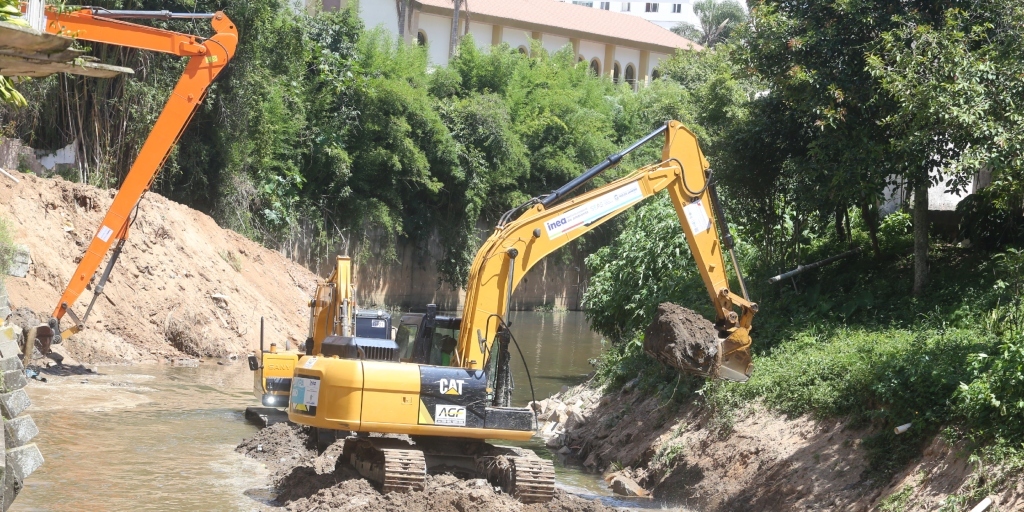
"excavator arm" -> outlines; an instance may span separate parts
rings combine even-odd
[[[749,353],[751,320],[758,307],[744,296],[737,295],[730,290],[723,251],[732,249],[732,240],[707,171],[709,167],[693,133],[677,121],[671,121],[623,152],[615,155],[555,192],[526,206],[526,210],[513,221],[503,220],[478,252],[470,272],[459,342],[457,350],[464,367],[479,370],[486,366],[497,334],[503,326],[512,293],[528,270],[547,255],[660,191],[668,190],[692,253],[716,312],[716,325],[722,337],[719,343],[720,364],[713,377],[745,381],[752,369]],[[566,201],[562,198],[593,177],[618,163],[624,155],[663,133],[665,141],[660,162],[639,169],[620,179]],[[733,264],[742,287],[742,276],[733,256]],[[719,237],[718,228],[721,223],[723,236]]]
[[[234,56],[238,40],[236,26],[222,11],[210,14],[172,13],[164,11],[121,11],[92,8],[63,12],[54,7],[48,7],[46,29],[49,33],[69,36],[81,40],[165,53],[189,58],[187,65],[89,245],[52,314],[51,326],[59,331],[59,320],[70,313],[76,324],[61,335],[66,336],[80,331],[82,323],[70,309],[90,282],[111,247],[115,249],[99,282],[94,290],[93,302],[82,317],[84,321],[99,295],[128,235],[130,219],[142,196],[151,186],[159,170],[205,96],[211,83]],[[209,18],[215,34],[208,39],[126,22],[119,19],[150,19]]]

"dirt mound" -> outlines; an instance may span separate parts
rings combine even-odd
[[[396,493],[381,495],[364,479],[347,480],[328,488],[323,489],[308,498],[295,501],[289,504],[289,509],[298,511],[342,509],[348,511],[375,512],[467,512],[471,511],[504,512],[531,512],[552,511],[575,512],[592,512],[612,510],[597,501],[587,501],[558,489],[552,502],[544,504],[522,504],[510,496],[502,493],[483,479],[465,480],[447,474],[427,477],[426,487],[423,491],[404,494]]]
[[[293,511],[326,510],[342,510],[358,512],[409,511],[467,512],[472,511],[521,512],[559,511],[564,512],[600,512],[612,510],[597,501],[589,501],[556,489],[554,501],[544,504],[524,505],[482,479],[464,480],[451,475],[428,475],[425,490],[406,494],[392,493],[383,495],[370,483],[344,464],[337,464],[343,442],[336,442],[320,455],[314,452],[310,429],[284,423],[279,423],[261,430],[238,446],[237,451],[267,464],[278,490],[277,503]]]
[[[87,329],[54,349],[79,361],[91,363],[127,363],[154,362],[188,355],[192,357],[219,357],[247,352],[258,345],[260,316],[266,317],[266,340],[284,346],[286,341],[294,345],[304,338],[307,300],[315,285],[316,276],[278,253],[219,226],[208,216],[150,192],[143,199],[123,251],[100,298],[87,319]],[[32,261],[27,277],[5,279],[12,307],[27,307],[48,319],[112,200],[114,192],[58,179],[46,179],[19,174],[19,184],[0,176],[0,216],[10,225],[14,240],[29,247]],[[88,289],[72,308],[81,316],[93,295]],[[61,328],[69,328],[71,319],[64,318]]]
[[[661,303],[658,308],[652,323],[645,332],[643,344],[645,352],[662,363],[689,373],[700,375],[712,375],[717,371],[716,364],[718,349],[716,330],[712,323],[696,312],[672,303]]]
[[[256,460],[265,463],[272,472],[279,472],[283,469],[289,469],[297,465],[294,461],[311,459],[317,456],[306,427],[299,427],[286,423],[278,423],[260,430],[252,437],[245,440],[236,447],[236,451]]]

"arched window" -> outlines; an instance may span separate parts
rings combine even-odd
[[[621,73],[621,68],[619,63],[615,62],[613,66],[612,80],[615,84],[620,83],[622,78]]]
[[[579,55],[578,58],[578,63],[582,63],[586,62],[586,59],[581,55]]]
[[[601,65],[599,59],[595,58],[591,60],[590,65],[590,69],[596,74],[594,75],[600,76],[601,72]]]
[[[426,46],[427,42],[427,38],[426,34],[423,30],[419,30],[417,34],[417,44],[420,46]]]
[[[520,53],[524,55],[529,55],[529,51],[528,48],[524,45],[522,45],[518,47],[519,54]]]
[[[625,70],[624,80],[629,84],[635,88],[636,80],[636,75],[634,66],[632,64],[628,64]]]
[[[652,70],[652,80],[656,80],[660,78],[661,75],[659,70],[656,68]]]

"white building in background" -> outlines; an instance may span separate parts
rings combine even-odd
[[[657,76],[657,65],[680,49],[701,50],[701,46],[647,20],[617,11],[599,9],[552,0],[469,0],[460,15],[459,34],[472,34],[474,42],[483,50],[504,43],[525,53],[529,53],[533,39],[539,41],[545,50],[552,53],[570,45],[579,61],[588,63],[597,74],[635,84],[644,83]],[[447,65],[453,12],[453,0],[409,0],[405,32],[406,42],[426,44],[431,64],[441,66]],[[396,0],[320,0],[325,10],[344,8],[351,3],[356,5],[367,28],[381,26],[395,34],[399,33]]]
[[[699,28],[699,21],[693,10],[693,0],[669,0],[650,2],[593,1],[589,0],[558,0],[560,1],[597,9],[625,13],[640,17],[667,29],[671,29],[681,22],[687,22]]]

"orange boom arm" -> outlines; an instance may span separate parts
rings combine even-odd
[[[116,17],[178,17],[169,13],[134,13],[123,11],[105,11],[101,9],[85,9],[64,14],[48,8],[46,29],[48,33],[64,35],[82,40],[166,53],[190,58],[183,74],[176,85],[104,218],[53,312],[52,317],[58,321],[68,312],[93,277],[111,246],[118,243],[112,261],[116,258],[127,236],[130,216],[145,191],[149,189],[157,173],[207,93],[209,86],[234,55],[237,44],[237,30],[233,22],[222,12],[206,15],[180,15],[187,18],[209,17],[215,34],[208,39],[112,19]],[[110,269],[110,264],[93,295],[98,296],[102,291],[102,283]],[[77,325],[68,332],[77,332],[81,325]]]

